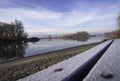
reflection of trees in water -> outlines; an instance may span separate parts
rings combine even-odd
[[[74,40],[78,42],[85,42],[91,37],[83,37],[79,38],[68,38],[63,40]]]
[[[52,39],[48,39],[48,41],[52,41]]]
[[[4,44],[0,45],[0,59],[3,60],[1,59],[5,60],[12,59],[16,59],[24,57],[26,46],[27,48],[27,44],[17,43],[13,43],[9,44]]]
[[[76,40],[79,42],[85,42],[90,38],[88,37],[83,37],[85,38],[80,38]]]

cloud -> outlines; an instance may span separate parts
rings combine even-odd
[[[89,11],[86,15],[86,13],[82,13],[77,11],[72,11],[66,14],[64,14],[62,18],[58,20],[55,21],[57,22],[52,22],[53,26],[60,27],[70,27],[77,26],[77,25],[85,23],[94,19],[94,16],[97,14],[93,12],[89,13]]]
[[[100,6],[97,7],[97,6],[90,8],[90,3],[88,2],[83,2],[81,3],[85,5],[76,4],[69,12],[59,12],[53,11],[49,9],[46,9],[41,6],[35,5],[36,4],[21,2],[28,6],[29,4],[29,7],[24,6],[26,5],[20,6],[19,4],[19,7],[16,5],[15,0],[2,0],[0,4],[0,6],[10,5],[14,5],[14,7],[4,7],[6,8],[0,7],[0,21],[6,22],[10,22],[14,20],[14,19],[18,19],[24,22],[25,30],[30,33],[63,33],[74,32],[78,30],[94,31],[101,30],[101,31],[105,29],[105,30],[109,28],[113,29],[115,24],[116,24],[115,21],[117,13],[118,7],[119,9],[119,4],[113,5],[107,5],[107,8],[104,9],[104,7]],[[31,8],[30,6],[31,4]]]
[[[26,20],[32,21],[29,24],[33,21],[38,22],[42,24],[41,21],[45,21],[45,24],[50,26],[53,27],[53,26],[56,27],[66,27],[75,26],[79,24],[84,23],[93,19],[95,15],[95,13],[89,13],[87,14],[76,11],[73,11],[65,13],[61,13],[55,12],[48,10],[37,10],[20,8],[0,8],[0,17],[1,21],[5,21],[9,22],[15,19],[19,19],[25,22],[23,23],[26,23]]]
[[[0,13],[1,11],[0,16],[0,17],[6,19],[6,20],[9,19],[14,19],[12,18],[16,19],[15,18],[24,20],[22,19],[33,19],[36,20],[34,19],[38,20],[36,19],[41,20],[51,20],[58,19],[62,16],[60,15],[62,14],[54,12],[47,10],[34,10],[30,9],[18,8],[0,8]]]

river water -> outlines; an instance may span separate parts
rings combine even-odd
[[[82,45],[91,43],[98,42],[104,39],[104,37],[102,36],[98,36],[96,37],[92,37],[85,41],[70,40],[56,39],[49,40],[47,39],[41,39],[40,41],[33,43],[30,42],[26,44],[21,44],[15,43],[11,44],[3,45],[0,46],[0,63],[3,62],[16,59],[27,57],[40,54],[53,51],[63,49],[72,47]]]

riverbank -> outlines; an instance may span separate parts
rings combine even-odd
[[[99,43],[95,43],[83,45],[70,48],[56,51],[40,55],[38,55],[22,59],[17,60],[4,63],[0,64],[0,77],[1,75],[0,81],[16,81],[16,80],[24,77],[39,71],[44,69],[59,62],[67,59],[78,54],[87,50],[101,43],[102,42],[97,42]]]

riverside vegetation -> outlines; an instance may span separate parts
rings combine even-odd
[[[16,42],[14,41],[19,42],[17,41],[21,42],[25,41],[27,38],[28,34],[25,32],[24,31],[24,27],[22,22],[18,20],[14,20],[16,21],[9,23],[11,24],[7,23],[4,23],[0,22],[0,41],[3,42]]]
[[[22,22],[18,20],[14,20],[16,21],[10,23],[6,23],[0,22],[0,44],[3,43],[8,43],[15,42],[22,43],[31,42],[35,42],[39,40],[39,38],[35,37],[28,38],[28,34],[24,31],[24,27]]]
[[[72,40],[83,41],[87,41],[89,39],[90,35],[90,34],[85,31],[80,31],[82,32],[79,32],[71,34],[64,35],[60,37],[60,38],[68,40]]]

